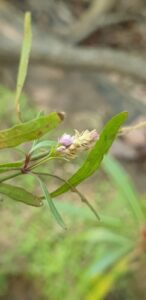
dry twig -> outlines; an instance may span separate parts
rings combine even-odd
[[[98,19],[103,16],[108,12],[115,6],[116,2],[116,0],[94,0],[88,10],[82,15],[81,14],[81,18],[75,22],[71,28],[70,28],[68,36],[69,37],[69,41],[73,43],[77,43],[79,42],[91,34],[97,27],[99,23]]]

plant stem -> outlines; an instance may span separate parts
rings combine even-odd
[[[29,170],[31,170],[46,162],[49,160],[53,159],[53,157],[49,157],[49,154],[47,158],[47,156],[41,159],[37,162],[29,167]]]
[[[8,180],[18,176],[22,174],[20,170],[19,172],[12,174],[1,179],[0,178],[0,183],[1,183]]]
[[[143,121],[135,125],[131,126],[123,127],[119,130],[119,134],[117,135],[124,135],[132,131],[133,130],[139,129],[145,127],[146,125],[146,121],[143,122]]]
[[[50,151],[47,151],[41,154],[35,155],[31,157],[31,161],[33,161],[46,157],[48,154],[49,156]]]
[[[73,192],[77,193],[81,200],[83,202],[89,207],[99,221],[100,219],[100,218],[98,214],[94,208],[86,198],[87,197],[83,197],[85,196],[81,194],[83,193],[81,193],[67,181],[59,176],[57,175],[52,174],[43,172],[33,172],[35,171],[31,172],[36,175],[49,176],[57,179],[69,185],[69,186],[72,191]]]
[[[1,162],[0,167],[0,172],[2,168],[3,169],[3,173],[5,172],[17,170],[21,170],[20,169],[22,166],[23,168],[24,160],[20,160],[18,161],[17,161],[13,163],[14,162],[10,163],[4,163],[2,164]],[[36,155],[31,157],[30,161],[33,161],[43,158],[49,154],[49,152],[44,152],[46,153]],[[0,173],[2,173],[1,171]]]
[[[29,168],[29,172],[30,171],[42,164],[49,161],[50,160],[54,159],[67,160],[65,158],[61,157],[54,157],[56,156],[52,157],[48,156],[49,157],[43,157],[45,158],[39,161],[35,164],[30,166]]]

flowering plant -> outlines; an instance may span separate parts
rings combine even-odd
[[[117,135],[120,127],[127,118],[127,112],[123,112],[113,117],[105,126],[99,135],[95,129],[91,131],[87,130],[81,133],[76,130],[73,136],[66,133],[63,134],[57,141],[41,140],[42,137],[49,132],[57,127],[64,118],[64,113],[60,112],[53,112],[48,115],[39,114],[35,119],[25,122],[24,123],[20,105],[20,96],[25,81],[31,45],[31,18],[30,13],[26,13],[25,17],[24,32],[24,38],[19,67],[16,90],[16,110],[19,121],[14,127],[0,131],[0,149],[13,148],[27,142],[32,141],[31,147],[27,153],[24,153],[24,157],[22,161],[18,161],[2,163],[0,165],[0,172],[1,176],[0,181],[0,193],[8,196],[14,200],[24,202],[25,204],[41,207],[45,198],[47,200],[50,209],[57,221],[64,229],[66,227],[60,214],[54,204],[53,198],[58,196],[70,190],[77,193],[83,202],[88,205],[88,206],[99,219],[99,217],[96,211],[83,195],[77,190],[76,186],[94,173],[99,168],[104,156],[108,151]],[[54,174],[46,173],[40,171],[34,171],[37,167],[47,163],[51,160],[60,158],[61,159],[70,160],[76,158],[81,152],[86,150],[89,151],[85,160],[81,166],[70,178],[66,180]],[[37,177],[41,187],[43,194],[39,196],[38,195],[34,195],[21,187],[6,183],[4,183],[12,178],[28,174],[31,174]],[[48,188],[43,179],[43,176],[51,176],[57,178],[64,183],[55,190],[49,193]],[[42,152],[42,148],[46,150]],[[37,149],[37,155],[35,153]]]

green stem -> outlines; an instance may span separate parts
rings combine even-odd
[[[57,175],[49,174],[51,173],[39,172],[31,172],[36,175],[49,176],[57,179],[69,185],[70,188],[73,192],[77,193],[81,200],[83,202],[89,207],[94,214],[99,221],[100,219],[100,218],[98,214],[92,205],[88,201],[85,196],[80,193],[76,188],[72,186],[69,182]]]
[[[20,160],[22,161],[18,161],[10,163],[4,163],[2,164],[1,162],[0,167],[0,173],[8,172],[9,171],[13,171],[22,167],[23,167],[24,161],[25,160]],[[29,161],[33,161],[38,160],[42,158],[43,158],[49,154],[49,152],[44,152],[46,153],[36,155],[31,157],[31,160]]]
[[[46,157],[43,159],[39,161],[35,164],[30,166],[29,169],[30,171],[42,164],[49,161],[49,160],[56,159],[67,160],[62,157],[57,157],[53,156],[55,157],[51,156],[53,157],[47,156],[49,157]]]
[[[41,159],[49,155],[50,151],[47,151],[41,154],[35,155],[31,157],[31,161],[33,161]]]
[[[1,179],[0,178],[0,183],[1,183],[8,180],[18,176],[22,174],[20,170],[19,172],[12,174],[8,176],[6,176]]]
[[[48,157],[46,157],[40,160],[34,164],[29,167],[29,170],[32,170],[42,164],[52,159],[53,159],[53,157],[49,157],[49,154]]]

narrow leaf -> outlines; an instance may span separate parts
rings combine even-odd
[[[9,184],[1,183],[0,186],[0,194],[6,195],[7,196],[12,199],[17,201],[22,202],[29,205],[39,207],[43,205],[41,198],[31,193],[20,187],[11,185]]]
[[[42,116],[44,116],[44,112],[43,111],[39,111],[36,116],[36,118],[38,118]],[[39,139],[35,140],[34,140],[32,144],[32,148],[38,144],[39,143]]]
[[[127,202],[130,208],[133,215],[139,222],[143,222],[144,221],[144,217],[139,199],[139,198],[135,189],[128,175],[123,168],[117,161],[112,158],[108,156],[103,160],[103,164],[102,165],[106,173],[109,174],[110,178],[112,178],[113,182],[114,182],[123,196],[123,200],[124,198]]]
[[[20,60],[18,73],[16,89],[16,100],[15,98],[16,106],[16,110],[18,114],[18,115],[20,119],[20,105],[19,101],[27,73],[29,58],[31,47],[32,36],[31,29],[31,15],[28,11],[25,15],[24,24],[24,34],[23,43],[22,47]]]
[[[18,162],[6,163],[0,163],[0,173],[7,172],[5,171],[14,170],[12,169],[16,170],[15,169],[23,166],[24,161],[16,161]]]
[[[4,130],[0,131],[0,149],[12,147],[14,147],[23,143],[39,138],[48,132],[56,127],[62,120],[62,114],[60,113],[52,112],[51,114],[34,119],[28,122],[22,123],[24,124],[19,124],[9,129]]]
[[[44,140],[46,141],[42,141],[38,143],[37,143],[34,145],[33,146],[30,151],[29,153],[31,154],[35,151],[40,149],[41,148],[48,148],[49,149],[58,144],[57,143],[56,141],[47,140],[49,141]]]
[[[128,245],[130,243],[129,239],[124,236],[120,234],[118,234],[111,230],[104,228],[103,229],[102,227],[97,229],[93,228],[93,229],[88,231],[83,238],[89,242],[97,243],[101,244],[106,243],[121,245],[121,246],[125,244]]]
[[[42,190],[47,201],[49,205],[50,210],[57,222],[63,229],[67,229],[66,228],[65,224],[61,216],[57,210],[53,201],[51,197],[49,192],[48,191],[46,184],[39,178]]]
[[[117,134],[120,127],[126,119],[127,117],[127,112],[123,112],[113,117],[105,126],[101,134],[99,139],[91,150],[82,166],[79,169],[68,181],[68,183],[72,185],[74,187],[84,180],[90,176],[99,168],[104,156],[108,151],[112,144]],[[70,189],[68,184],[64,184],[63,185],[53,192],[51,194],[52,197],[55,197],[66,192]]]
[[[131,245],[129,242],[128,246],[125,242],[124,246],[115,248],[110,251],[109,250],[96,262],[93,265],[88,272],[89,276],[90,276],[93,278],[97,275],[102,273],[104,272],[112,266],[126,255],[131,252],[134,246],[131,242]]]
[[[111,266],[110,270],[102,274],[97,274],[92,280],[92,286],[85,298],[85,300],[92,300],[94,299],[99,300],[103,300],[107,296],[109,292],[115,284],[116,280],[127,272],[129,268],[128,267],[129,259],[128,255],[124,255],[123,257],[119,258],[115,264]]]

